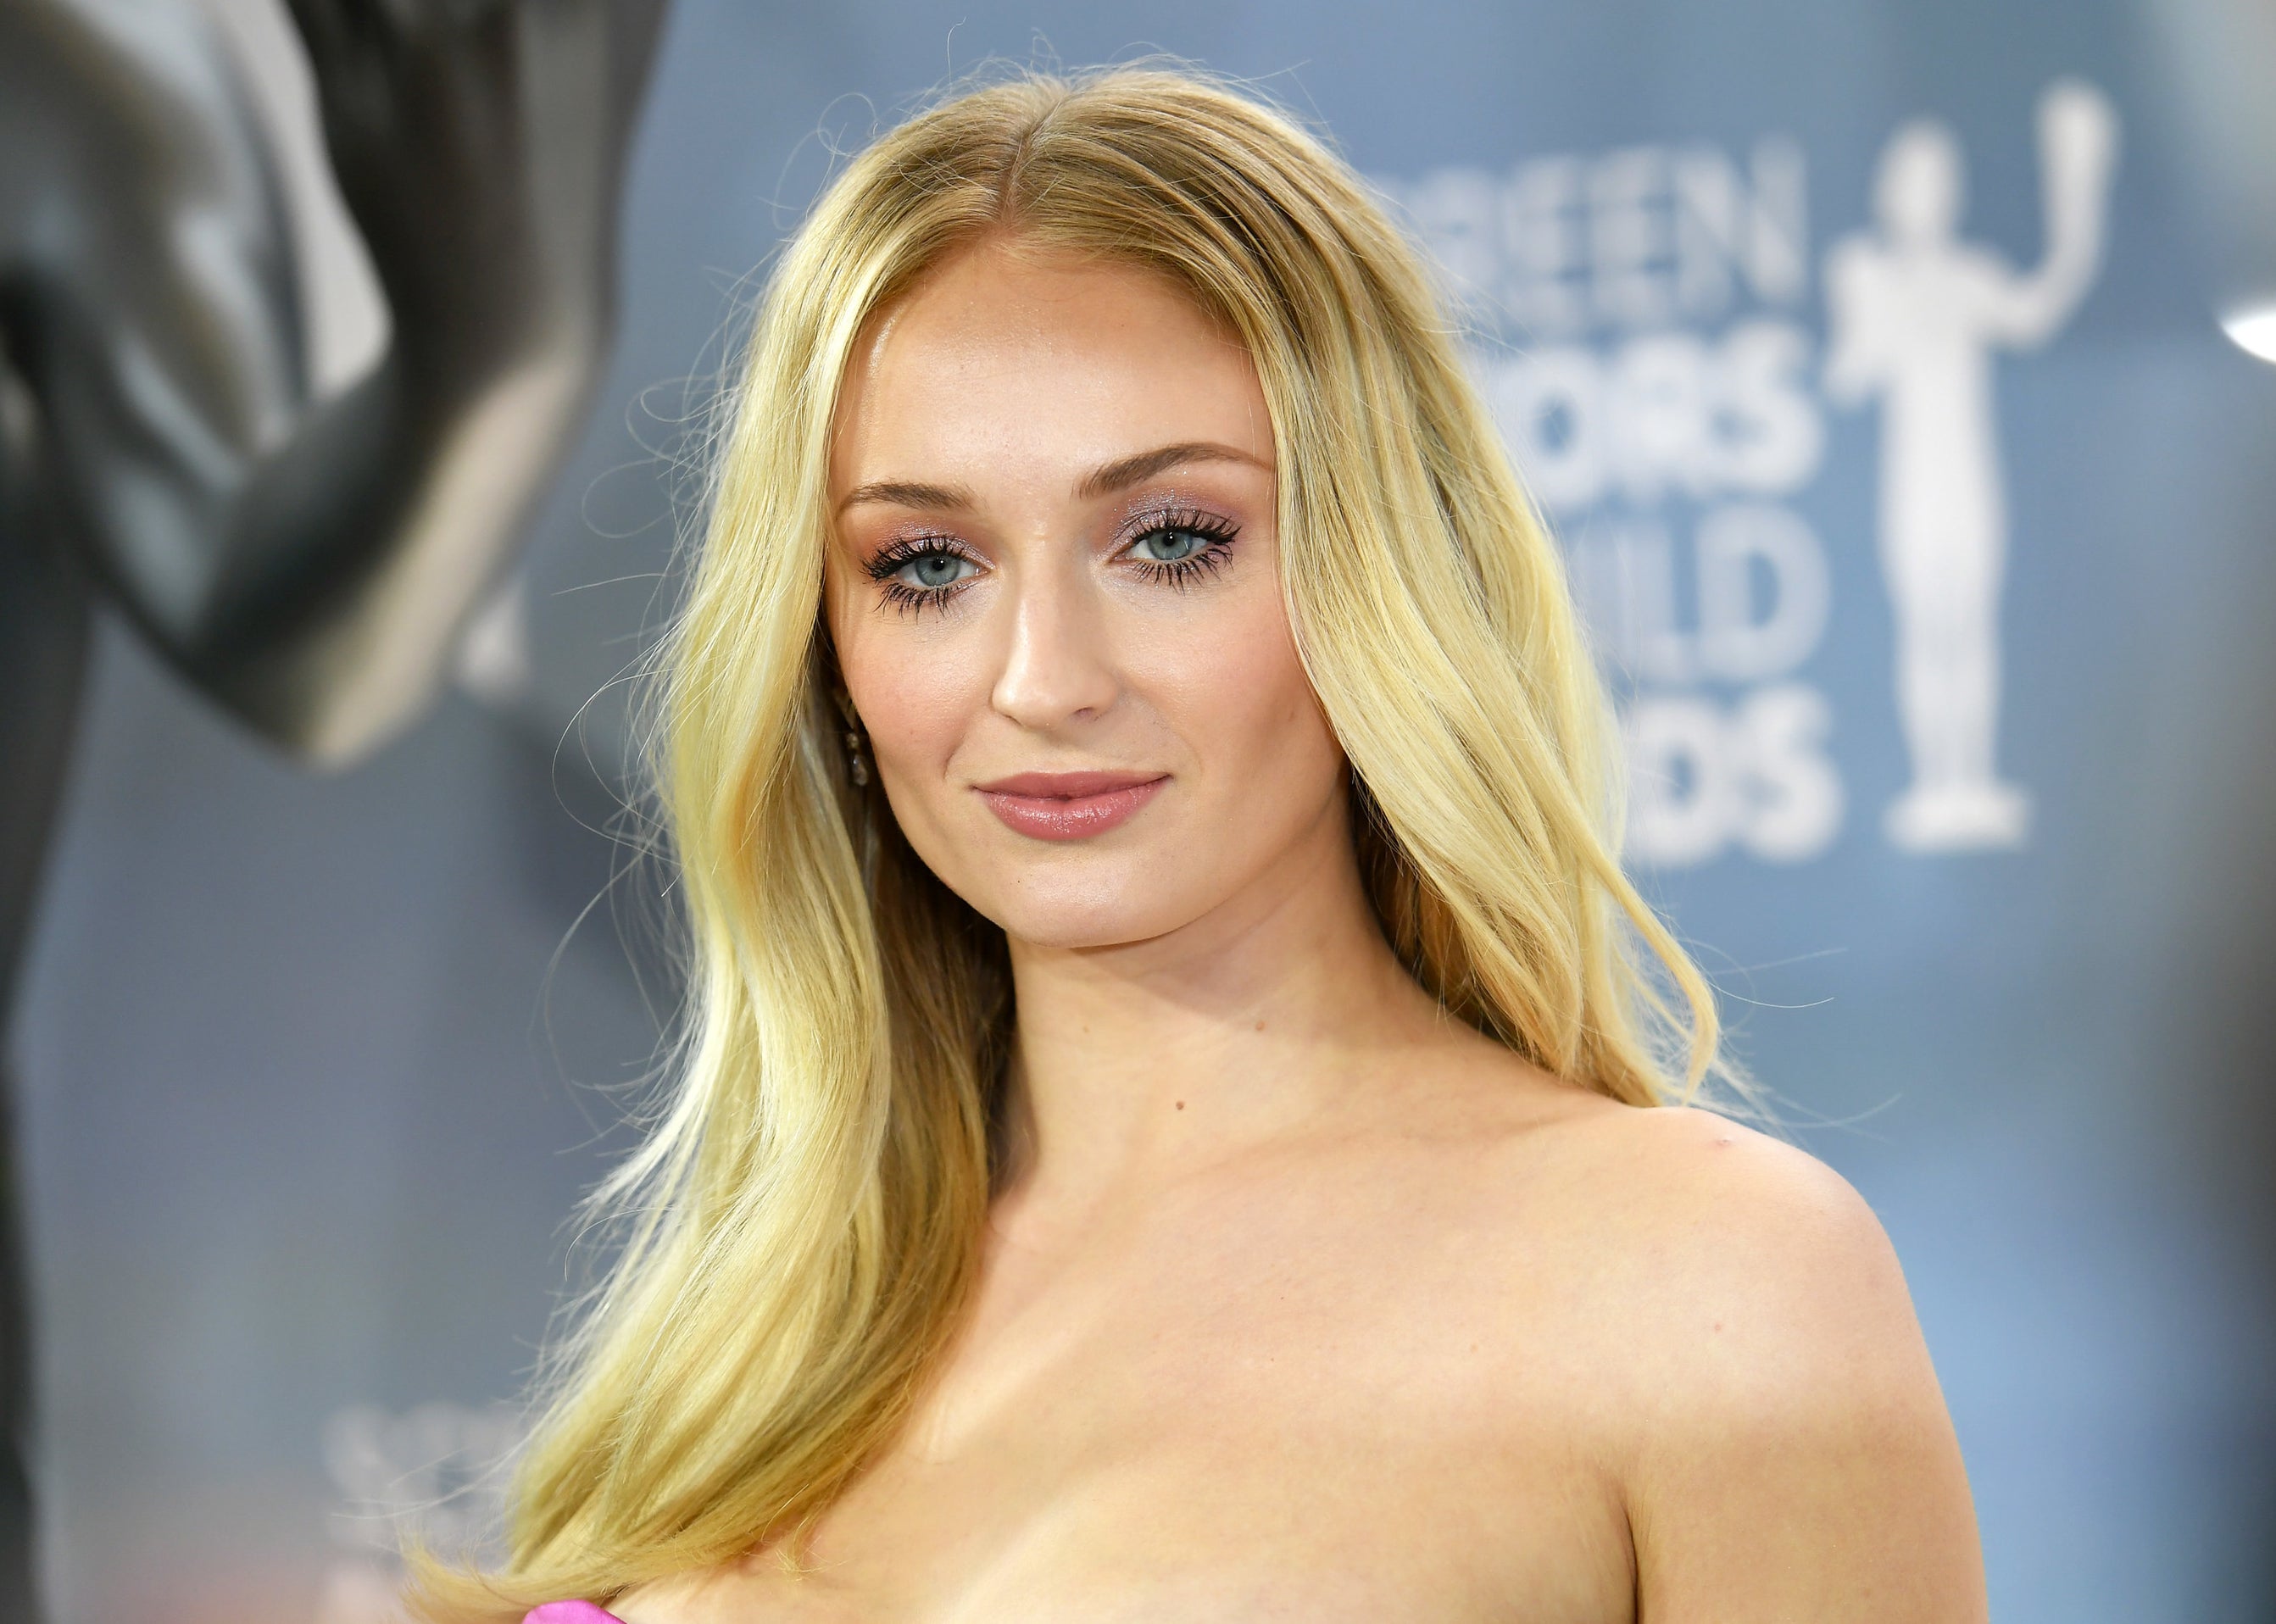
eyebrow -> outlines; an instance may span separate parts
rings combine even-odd
[[[1268,467],[1247,452],[1218,443],[1189,442],[1165,446],[1111,462],[1095,470],[1077,486],[1077,495],[1087,499],[1113,494],[1179,467],[1199,462],[1235,462],[1262,468]]]
[[[1269,465],[1239,449],[1212,442],[1185,442],[1154,449],[1103,465],[1084,477],[1076,487],[1076,495],[1087,500],[1114,494],[1179,467],[1202,462],[1233,462],[1269,470]],[[970,512],[978,505],[971,491],[965,487],[907,481],[886,481],[865,483],[852,489],[838,502],[838,512],[865,503],[951,512]]]
[[[914,482],[889,481],[866,483],[853,489],[838,505],[838,512],[854,505],[868,503],[887,504],[904,507],[967,512],[977,505],[971,493],[964,488]]]

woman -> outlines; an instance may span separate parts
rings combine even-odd
[[[624,1260],[581,1322],[519,1479],[510,1565],[481,1582],[429,1575],[432,1616],[698,1624],[809,1620],[1970,1620],[1984,1610],[1963,1471],[1894,1259],[1857,1196],[1802,1154],[1674,1100],[1702,1082],[1716,1037],[1708,990],[1617,867],[1602,703],[1561,577],[1412,254],[1343,164],[1281,115],[1191,75],[1126,70],[987,87],[919,116],[855,161],[824,197],[772,279],[720,457],[709,537],[665,658],[664,787],[690,935],[691,1006],[674,1094],[604,1198],[630,1218]]]

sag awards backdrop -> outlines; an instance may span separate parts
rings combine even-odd
[[[385,1617],[391,1544],[412,1516],[448,1540],[487,1514],[484,1471],[514,1438],[512,1399],[564,1276],[569,1204],[614,1146],[617,1103],[644,1075],[668,987],[620,937],[606,823],[624,752],[620,672],[653,620],[690,426],[762,264],[832,161],[927,87],[991,56],[1084,63],[1163,49],[1246,77],[1327,127],[1431,249],[1473,331],[1476,371],[1560,538],[1621,706],[1634,773],[1631,855],[1726,993],[1741,1053],[1777,1095],[1794,1135],[1861,1187],[1902,1255],[1967,1453],[2003,1624],[2198,1624],[2276,1619],[2276,1402],[2269,1294],[2276,759],[2276,374],[2221,334],[2257,224],[2206,146],[2221,6],[2108,0],[1464,0],[1066,4],[681,0],[671,19],[627,194],[624,329],[599,406],[517,573],[467,640],[459,694],[408,740],[346,777],[303,777],[178,691],[127,637],[105,635],[16,1033],[42,1337],[43,1548],[57,1619],[357,1624]],[[315,163],[297,171],[319,370],[351,378],[385,323]],[[306,85],[268,0],[209,0],[261,80],[274,119],[313,153]]]

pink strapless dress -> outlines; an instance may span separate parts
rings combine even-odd
[[[622,1624],[621,1620],[593,1603],[580,1600],[566,1600],[545,1604],[527,1613],[522,1624]]]

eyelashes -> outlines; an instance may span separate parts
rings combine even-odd
[[[945,536],[914,536],[895,540],[871,558],[864,567],[887,603],[907,611],[920,612],[928,605],[943,608],[980,569],[979,562],[960,543]]]
[[[1182,591],[1222,570],[1240,534],[1239,526],[1216,513],[1193,509],[1158,512],[1137,520],[1114,555],[1145,581]],[[871,556],[863,570],[878,587],[883,602],[906,613],[921,613],[929,607],[943,611],[986,567],[983,560],[957,537],[941,535],[916,535],[896,539]]]
[[[1143,527],[1120,550],[1143,579],[1172,586],[1180,591],[1222,569],[1239,535],[1239,527],[1218,515],[1196,509],[1157,515],[1143,522]]]

